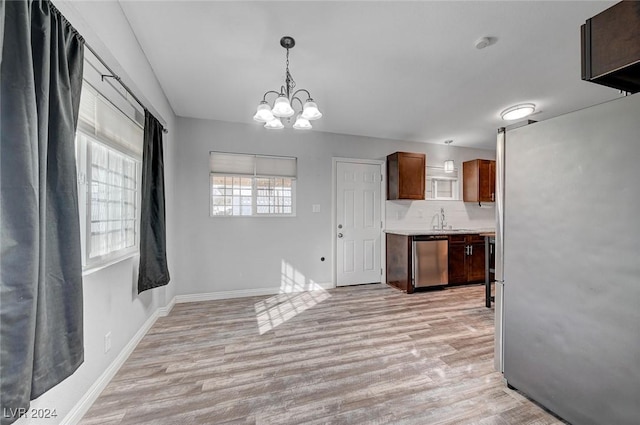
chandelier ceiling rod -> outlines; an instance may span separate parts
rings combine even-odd
[[[305,89],[299,89],[294,91],[296,84],[289,70],[289,50],[295,46],[295,40],[289,36],[283,36],[280,41],[280,45],[286,49],[286,61],[285,84],[280,88],[280,92],[272,90],[265,92],[262,100],[258,105],[254,120],[265,123],[264,127],[268,129],[278,129],[285,128],[280,118],[287,118],[287,122],[290,122],[290,117],[297,113],[293,107],[295,99],[299,102],[301,111],[297,116],[292,128],[300,130],[309,130],[312,128],[310,120],[315,120],[321,118],[322,114],[318,109],[309,91]],[[271,107],[267,101],[269,94],[275,94],[278,96]],[[302,92],[307,94],[307,98],[304,103],[297,95]]]

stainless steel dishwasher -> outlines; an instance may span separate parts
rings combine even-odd
[[[413,249],[413,282],[414,288],[448,285],[448,237],[444,235],[420,235],[413,237],[412,247]]]

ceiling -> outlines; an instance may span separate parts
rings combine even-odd
[[[120,1],[121,6],[173,109],[178,116],[219,120],[260,125],[251,119],[266,90],[279,90],[284,83],[285,51],[278,43],[283,34],[296,38],[296,46],[290,52],[290,70],[299,88],[308,88],[324,115],[322,119],[313,122],[315,131],[320,131],[432,143],[453,139],[455,146],[494,149],[496,128],[511,124],[500,119],[500,112],[510,106],[525,102],[536,103],[537,113],[530,119],[543,120],[619,97],[618,91],[580,80],[580,26],[584,21],[616,3],[608,1],[499,1],[495,2],[303,1],[290,2],[270,1],[247,2],[241,1]],[[474,41],[484,36],[493,38],[494,44],[481,50],[475,48]]]

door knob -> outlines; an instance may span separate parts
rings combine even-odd
[[[342,224],[339,224],[338,227],[338,229],[342,229],[343,225],[342,227]]]
[[[343,238],[343,234],[342,233],[338,233],[337,237],[339,238]]]

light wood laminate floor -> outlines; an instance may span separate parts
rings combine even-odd
[[[322,291],[193,303],[177,304],[168,316],[157,321],[83,419],[80,424],[182,424],[426,424],[535,425],[564,423],[518,393],[506,388],[501,375],[493,370],[493,309],[484,308],[484,286],[470,286],[406,295],[381,283]]]

